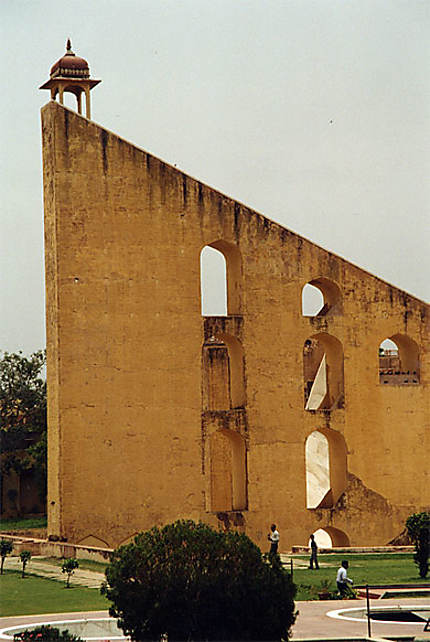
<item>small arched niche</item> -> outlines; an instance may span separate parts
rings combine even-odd
[[[209,439],[211,512],[228,511],[238,511],[247,509],[247,484],[246,461],[246,448],[244,439],[239,433],[226,429],[222,429],[212,433]]]
[[[243,407],[246,403],[245,392],[244,353],[242,345],[238,339],[226,333],[221,333],[215,336],[211,336],[203,345],[202,362],[202,374],[203,410],[212,410],[225,411],[235,408]]]
[[[90,534],[85,537],[76,543],[79,545],[82,546],[101,548],[109,548],[109,544],[105,541],[93,535]]]
[[[332,410],[339,407],[343,407],[344,397],[343,349],[340,340],[326,333],[319,333],[310,337],[305,341],[303,351],[304,395],[304,406],[306,410]]]
[[[344,438],[341,434],[334,430],[323,428],[311,433],[306,440],[305,449],[306,475],[306,505],[308,509],[325,508],[330,508],[334,506],[347,487],[347,450]]]
[[[378,352],[379,366],[379,382],[384,385],[415,385],[420,383],[420,368],[419,349],[417,343],[405,334],[395,334],[381,341]]]
[[[201,298],[201,308],[203,316],[223,316],[240,314],[241,308],[241,302],[240,298],[242,273],[240,252],[237,246],[223,240],[219,240],[205,246],[202,250],[200,256],[200,276]]]
[[[328,314],[336,314],[341,312],[341,292],[339,287],[335,282],[323,277],[319,277],[308,282],[302,289],[302,315],[309,317],[322,317]]]

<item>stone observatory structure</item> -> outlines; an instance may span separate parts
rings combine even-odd
[[[409,513],[430,508],[429,317],[426,304],[298,235],[149,154],[55,101],[55,73],[48,82],[53,98],[42,110],[46,264],[49,431],[48,533],[89,545],[115,546],[129,540],[136,532],[180,518],[198,519],[219,527],[240,529],[266,549],[269,525],[275,521],[281,534],[280,551],[307,542],[310,533],[323,528],[335,545],[384,545],[398,536]],[[205,246],[218,251],[225,258],[227,289],[226,311],[216,316],[202,316],[200,257]],[[321,308],[310,315],[303,307],[302,300],[311,286],[320,291]],[[90,80],[88,74],[71,85],[89,94]],[[70,87],[68,59],[61,72],[63,91]]]

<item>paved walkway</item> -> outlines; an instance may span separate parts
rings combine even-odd
[[[348,637],[363,639],[367,638],[367,619],[353,621],[330,618],[327,613],[335,610],[351,608],[365,608],[365,600],[340,600],[338,601],[324,601],[296,602],[296,607],[299,612],[293,631],[292,642],[299,642],[300,640],[324,638],[329,639],[336,638],[343,640]],[[0,618],[0,630],[8,627],[52,621],[64,621],[78,619],[108,617],[107,611],[82,612]],[[430,635],[423,632],[424,624],[371,622],[371,628],[372,638],[377,638],[400,635],[414,637],[420,640],[430,640]],[[430,601],[423,598],[417,599],[384,600],[384,607],[393,606],[427,606],[430,610]],[[7,639],[0,634],[0,640]],[[377,606],[381,607],[380,601]]]
[[[352,608],[366,609],[366,600],[335,600],[333,601],[318,601],[296,602],[296,607],[299,612],[296,622],[293,628],[293,641],[321,637],[328,638],[332,637],[339,638],[358,636],[367,638],[367,619],[355,620],[336,619],[328,616],[328,612]],[[391,622],[387,623],[372,621],[371,626],[372,638],[400,635],[415,637],[421,640],[430,639],[430,634],[423,633],[424,623],[407,623]],[[400,606],[426,606],[430,611],[430,599],[424,598],[413,599],[398,598],[372,602],[371,606],[381,608]]]
[[[31,558],[26,567],[26,573],[60,581],[65,582],[67,578],[66,574],[62,573],[61,566],[56,566],[41,559],[35,556]],[[90,588],[100,588],[101,583],[106,579],[104,573],[78,568],[71,577],[70,581],[70,585],[78,585]],[[21,571],[22,569],[22,564],[19,557],[7,557],[4,568]]]

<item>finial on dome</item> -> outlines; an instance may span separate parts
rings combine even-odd
[[[73,54],[71,46],[71,41],[69,37],[66,44],[66,50],[68,54]]]

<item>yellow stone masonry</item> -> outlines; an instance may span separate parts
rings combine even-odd
[[[76,543],[115,547],[141,530],[180,518],[202,519],[212,525],[244,531],[266,550],[269,525],[275,521],[281,534],[280,550],[307,543],[310,533],[321,527],[331,535],[334,545],[385,545],[400,533],[410,512],[430,507],[430,437],[428,393],[430,370],[428,305],[299,236],[172,167],[52,100],[42,110],[46,253],[47,337],[49,429],[48,532]],[[223,252],[227,262],[228,317],[202,317],[200,298],[200,252],[207,244]],[[317,430],[329,451],[329,490],[316,508],[307,508],[306,441]],[[395,336],[403,367],[415,372],[417,383],[380,384],[378,350],[382,340]],[[324,293],[325,308],[315,317],[302,316],[302,289],[310,282]]]

